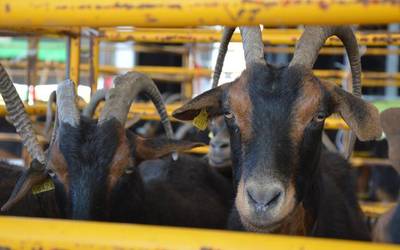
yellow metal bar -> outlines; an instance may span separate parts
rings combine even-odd
[[[90,39],[90,53],[89,58],[90,62],[89,69],[89,79],[91,87],[91,94],[95,93],[97,89],[97,84],[99,72],[99,58],[100,48],[99,39],[96,37],[92,36]]]
[[[191,78],[190,81],[186,81],[182,83],[181,88],[181,92],[184,99],[191,99],[193,95],[193,84]],[[182,66],[186,69],[190,69],[190,50],[189,52],[183,55],[182,56]],[[210,75],[208,75],[209,78],[211,75],[211,71],[210,70]]]
[[[80,62],[80,37],[69,37],[69,63],[67,71],[68,75],[68,78],[74,81],[76,83],[74,84],[79,84]]]
[[[368,1],[345,0],[341,1],[333,0],[322,1],[316,0],[301,0],[297,1],[271,0],[244,1],[240,0],[193,0],[189,1],[169,0],[128,0],[117,2],[113,0],[105,0],[101,1],[93,0],[37,0],[33,2],[24,0],[2,0],[0,8],[0,26],[6,27],[51,26],[81,26],[99,27],[122,26],[153,27],[188,27],[212,25],[220,24],[230,26],[262,24],[275,25],[320,24],[383,24],[400,22],[399,8],[400,4],[398,1],[388,1],[384,0]]]
[[[389,55],[393,54],[398,55],[400,54],[400,50],[398,49],[390,50],[386,48],[374,48],[368,47],[363,55],[366,56],[372,56]],[[265,53],[284,54],[293,54],[294,50],[294,47],[265,47],[264,50]],[[344,48],[340,47],[324,47],[320,50],[319,54],[326,55],[342,55],[346,53]]]
[[[159,116],[156,110],[152,104],[148,103],[135,103],[131,109],[130,114],[133,115],[140,115],[141,119],[148,120],[159,120]],[[341,119],[334,117],[326,119],[325,126],[326,129],[348,129],[347,124]],[[26,112],[30,115],[46,115],[46,104],[40,103],[41,104],[29,105],[25,105]],[[180,107],[183,104],[179,103],[172,104],[166,105],[167,112],[172,121],[176,121],[171,115],[173,111]],[[4,105],[0,105],[0,117],[4,117],[7,113]],[[100,104],[100,110],[103,104]]]
[[[187,81],[194,77],[211,77],[212,73],[212,70],[205,68],[193,68],[154,66],[139,66],[132,68],[119,68],[109,65],[99,65],[99,72],[103,74],[118,74],[129,71],[136,71],[149,74],[152,78],[170,80],[176,82]],[[400,73],[370,72],[362,72],[362,83],[364,87],[398,86],[400,86]],[[337,79],[343,79],[348,73],[344,71],[336,70],[314,70],[314,73],[319,77],[336,81],[338,84],[342,83]],[[53,68],[61,70],[66,68],[64,64],[58,63],[38,62],[38,69],[49,68]],[[3,66],[11,68],[27,68],[27,63],[23,61],[15,62],[3,61]],[[84,72],[88,72],[91,66],[87,64],[80,64],[80,70]]]
[[[390,203],[376,202],[360,202],[360,205],[363,212],[366,216],[371,217],[378,217],[386,212],[396,205],[396,203],[388,202]]]
[[[105,29],[101,30],[102,39],[110,41],[123,41],[132,40],[138,42],[174,43],[206,43],[219,42],[222,36],[221,31],[209,29],[143,29],[138,28],[131,30],[127,30]],[[262,35],[263,42],[267,45],[294,45],[301,35],[302,30],[298,29],[264,29]],[[400,45],[400,33],[376,32],[356,32],[356,37],[358,41],[359,45],[377,46],[394,45]],[[342,44],[338,38],[334,37],[327,40],[326,45],[331,45],[342,46]],[[241,38],[239,33],[235,33],[232,38],[231,42],[241,42]]]
[[[32,36],[30,35],[39,36],[37,35],[46,36],[56,37],[65,36],[77,36],[80,34],[74,29],[73,29],[65,27],[56,27],[52,28],[40,27],[29,27],[24,26],[20,27],[14,27],[10,28],[8,27],[4,27],[0,29],[0,34],[7,34],[7,33],[13,36]]]
[[[4,229],[0,235],[0,247],[6,249],[122,249],[142,249],[146,250],[175,249],[197,250],[202,249],[233,249],[237,250],[246,249],[281,249],[334,250],[341,249],[364,250],[399,250],[398,246],[391,245],[339,240],[304,237],[294,237],[275,235],[246,233],[212,230],[204,230],[196,229],[123,224],[110,223],[90,222],[9,217],[0,217],[0,227]]]

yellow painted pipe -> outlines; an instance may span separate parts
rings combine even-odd
[[[73,80],[75,84],[78,84],[80,75],[80,37],[69,37],[69,60],[68,69],[69,79]]]
[[[374,218],[378,217],[388,211],[396,205],[396,203],[390,202],[386,203],[380,202],[360,202],[360,206],[365,216]]]
[[[364,56],[371,56],[392,55],[398,55],[400,54],[400,50],[398,49],[376,48],[372,47],[368,47],[363,55]],[[294,50],[294,46],[288,47],[273,47],[269,46],[264,48],[264,52],[268,54],[268,53],[279,54],[293,54]],[[342,55],[346,53],[344,48],[340,47],[322,47],[319,53],[321,55]]]
[[[148,74],[155,79],[169,79],[168,76],[172,76],[174,81],[187,80],[187,78],[200,77],[211,77],[212,73],[212,70],[207,68],[190,68],[167,66],[138,66],[131,68],[120,68],[110,65],[99,65],[99,72],[103,74],[110,74],[114,75],[129,71],[135,71]],[[400,73],[372,72],[362,72],[362,85],[366,87],[400,86]],[[342,79],[348,74],[348,72],[337,70],[314,70],[315,75],[319,77],[335,81],[336,83],[340,84]],[[49,68],[54,68],[60,70],[65,69],[65,65],[61,63],[47,62],[38,62],[38,69]],[[14,68],[12,67],[25,69],[27,66],[26,61],[15,62],[3,61],[2,63],[5,67]],[[88,72],[91,66],[87,64],[80,64],[80,71]],[[185,79],[181,77],[188,77]]]
[[[210,29],[143,29],[138,28],[130,30],[103,29],[100,34],[103,40],[112,41],[129,41],[144,42],[167,43],[206,43],[219,42],[222,36],[221,31]],[[264,29],[262,33],[262,38],[265,45],[294,45],[301,35],[303,30],[297,29]],[[376,32],[356,32],[356,37],[359,45],[377,46],[394,45],[400,45],[400,33]],[[339,39],[335,37],[332,37],[326,41],[326,45],[330,45],[343,46]],[[231,42],[241,42],[241,38],[239,33],[234,33]]]
[[[136,103],[131,107],[130,115],[140,115],[141,119],[148,120],[160,120],[159,116],[153,104],[147,103]],[[334,117],[330,117],[325,122],[325,129],[348,129],[348,125],[343,121],[345,120]],[[30,115],[45,115],[47,107],[45,103],[39,103],[34,105],[25,105],[26,112]],[[180,107],[183,104],[179,103],[171,104],[166,105],[166,109],[168,114],[172,121],[176,121],[171,115],[173,111]],[[6,109],[4,105],[0,105],[0,117],[4,117],[7,113]],[[101,103],[99,106],[100,111],[103,105]]]
[[[216,249],[221,250],[228,249],[232,250],[251,249],[282,249],[333,250],[341,249],[364,250],[398,250],[399,246],[362,242],[304,237],[294,237],[275,235],[234,232],[215,230],[205,230],[185,228],[163,227],[138,225],[60,220],[8,217],[0,217],[0,228],[4,228],[0,235],[0,247],[6,249],[100,249],[104,250],[111,249],[142,249],[147,250],[158,249],[197,250]]]
[[[99,66],[100,60],[99,56],[100,52],[100,42],[98,38],[93,36],[91,37],[90,38],[90,45],[89,66],[89,78],[91,90],[91,95],[92,95],[96,92],[99,73]]]
[[[260,0],[254,1],[232,0],[190,0],[186,1],[178,0],[125,0],[121,1],[107,0],[100,1],[94,0],[37,0],[33,1],[21,0],[1,0],[0,5],[0,27],[35,27],[78,26],[99,27],[122,26],[151,27],[188,27],[214,25],[238,26],[260,24],[277,25],[316,24],[384,24],[400,22],[399,8],[400,4],[398,1],[388,1],[384,0],[368,1],[346,0],[339,1],[335,0],[301,0],[297,1],[277,0]]]

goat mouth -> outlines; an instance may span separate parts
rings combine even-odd
[[[245,216],[240,216],[240,218],[243,224],[247,230],[255,232],[271,233],[277,229],[282,225],[284,218],[276,221],[259,222],[261,221],[255,222],[254,220],[246,218]]]
[[[210,157],[209,158],[209,164],[213,167],[225,167],[231,165],[231,161],[230,157],[221,159],[217,159]]]

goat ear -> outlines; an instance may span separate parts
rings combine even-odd
[[[381,119],[382,127],[388,141],[389,151],[389,159],[394,168],[400,173],[400,122],[399,124],[400,118],[400,108],[391,108],[386,110],[381,113]]]
[[[187,103],[173,112],[172,116],[177,119],[182,120],[193,120],[202,110],[206,110],[208,114],[208,117],[214,117],[222,114],[221,101],[224,90],[229,86],[229,84],[225,84],[218,87],[205,92],[191,100]]]
[[[26,170],[18,180],[14,188],[10,197],[6,203],[1,207],[1,211],[7,211],[17,204],[21,200],[27,195],[28,195],[32,188],[34,186],[42,183],[49,177],[45,169],[44,171],[42,167],[38,167],[40,163],[36,160],[33,160],[29,169]]]
[[[136,155],[139,159],[144,160],[156,159],[174,152],[185,151],[199,146],[203,146],[206,144],[195,142],[185,141],[179,140],[175,140],[162,137],[158,138],[144,138],[139,136],[135,136]]]
[[[382,130],[379,117],[379,112],[377,108],[373,105],[367,102],[336,86],[332,86],[333,84],[329,83],[332,90],[332,94],[335,101],[335,111],[339,112],[342,117],[353,131],[354,131],[358,138],[362,141],[372,140],[381,138]]]

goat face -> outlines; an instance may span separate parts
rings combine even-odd
[[[214,119],[213,119],[210,125],[210,132],[211,134],[209,154],[208,155],[209,161],[209,165],[218,169],[228,168],[230,169],[232,164],[231,160],[230,141],[229,133],[223,116],[220,116]]]
[[[150,96],[162,117],[162,123],[170,129],[170,124],[168,119],[158,91],[154,83],[144,75],[132,72],[116,78],[116,87],[111,90],[98,122],[80,115],[75,101],[76,97],[74,85],[70,80],[60,84],[57,90],[57,99],[58,117],[46,158],[46,167],[42,168],[40,163],[36,164],[40,167],[31,167],[18,182],[9,201],[4,208],[8,208],[14,204],[30,191],[30,187],[41,182],[50,175],[54,181],[56,188],[56,194],[59,207],[65,217],[74,219],[101,220],[132,220],[132,217],[138,216],[136,209],[140,209],[143,196],[143,188],[142,181],[135,166],[144,160],[158,158],[173,152],[189,149],[200,144],[163,138],[148,139],[140,137],[124,129],[124,126],[131,103],[139,92],[144,92]]]
[[[49,167],[54,171],[56,182],[62,185],[57,185],[62,191],[58,197],[62,199],[60,204],[64,204],[64,211],[68,218],[79,219],[89,219],[100,220],[106,218],[108,212],[110,207],[107,206],[110,195],[119,179],[125,174],[125,169],[134,166],[134,159],[131,154],[128,140],[122,127],[117,121],[113,120],[108,121],[98,126],[93,122],[86,120],[81,120],[79,126],[74,127],[64,123],[60,124],[59,131],[53,147],[50,150]]]
[[[184,120],[191,120],[203,109],[212,117],[223,114],[230,134],[234,176],[237,187],[236,206],[243,224],[248,230],[261,231],[270,231],[278,225],[293,212],[298,204],[309,190],[308,184],[313,175],[318,161],[321,142],[321,135],[325,118],[335,112],[339,112],[348,124],[356,133],[360,139],[372,139],[380,134],[378,114],[375,107],[348,93],[333,84],[321,81],[313,75],[311,71],[298,66],[276,67],[269,65],[253,64],[244,71],[240,77],[233,82],[225,84],[202,94],[174,112],[174,117]]]

